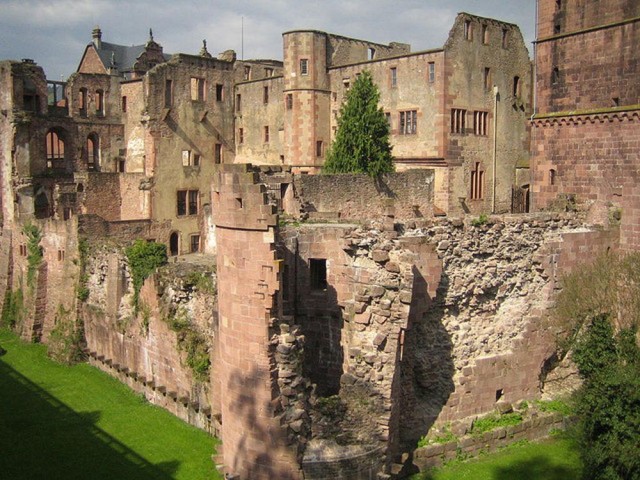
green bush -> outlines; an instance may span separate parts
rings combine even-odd
[[[579,444],[585,468],[585,479],[623,480],[640,478],[640,456],[637,451],[640,444],[640,350],[637,343],[636,328],[622,329],[616,335],[607,315],[597,315],[591,322],[587,330],[575,345],[573,358],[585,383],[577,396],[577,412],[579,416]]]
[[[472,425],[471,434],[476,435],[480,435],[486,432],[491,431],[497,428],[521,424],[523,418],[521,414],[516,412],[502,414],[504,415],[492,414],[475,420]]]
[[[543,412],[556,412],[566,416],[573,415],[571,414],[575,413],[573,407],[564,401],[557,399],[546,401],[537,401],[536,404],[539,410]]]
[[[139,239],[130,247],[125,250],[128,261],[132,279],[134,291],[133,303],[136,316],[138,311],[139,295],[140,290],[146,278],[153,273],[159,267],[167,263],[166,245],[154,242],[149,242]]]

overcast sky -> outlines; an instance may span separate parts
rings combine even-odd
[[[0,0],[0,59],[14,59],[31,58],[44,68],[48,79],[55,80],[65,78],[76,70],[85,46],[90,42],[93,26],[99,25],[103,33],[103,41],[124,45],[143,44],[147,41],[149,28],[153,29],[154,39],[163,46],[166,53],[198,53],[205,38],[213,55],[228,49],[236,50],[240,59],[242,50],[242,24],[244,24],[244,58],[263,58],[282,59],[282,32],[297,29],[315,29],[386,44],[395,41],[411,44],[412,51],[443,47],[457,12],[463,11],[515,23],[520,27],[530,51],[534,35],[535,0],[233,0]]]

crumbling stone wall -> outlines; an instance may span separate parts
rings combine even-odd
[[[210,359],[215,358],[216,332],[216,281],[211,264],[195,265],[187,263],[169,264],[147,280],[140,293],[139,310],[136,315],[132,302],[132,283],[126,258],[119,247],[91,245],[85,268],[86,280],[83,286],[88,290],[88,297],[81,306],[79,314],[83,321],[87,352],[91,363],[115,376],[135,390],[143,393],[148,400],[163,407],[185,420],[212,433],[217,433],[219,429],[216,418],[220,411],[212,407],[214,394],[208,379],[198,375],[188,364],[189,348],[193,348],[194,335],[206,343]],[[202,284],[210,286],[203,290]]]
[[[570,271],[581,259],[592,258],[616,244],[616,232],[603,232],[586,229],[573,217],[540,216],[523,218],[509,217],[474,226],[458,220],[444,220],[406,233],[423,237],[436,247],[437,256],[442,263],[442,275],[438,282],[435,296],[429,294],[431,305],[421,316],[413,318],[408,332],[405,359],[402,365],[403,388],[401,429],[404,446],[414,444],[434,424],[458,423],[462,434],[469,425],[464,420],[493,410],[498,402],[505,401],[511,403],[524,399],[538,398],[544,388],[543,364],[555,352],[555,343],[545,319],[562,273]]]

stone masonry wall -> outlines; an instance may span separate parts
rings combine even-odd
[[[193,331],[198,332],[207,343],[210,359],[215,356],[216,325],[214,319],[215,291],[201,291],[193,279],[193,275],[204,278],[211,275],[212,265],[169,264],[161,269],[159,273],[147,279],[140,293],[140,312],[136,315],[132,306],[132,286],[126,258],[119,248],[91,246],[86,261],[86,287],[89,293],[87,300],[82,303],[79,314],[83,321],[86,344],[90,362],[144,395],[151,402],[165,408],[184,420],[212,433],[217,433],[219,428],[214,417],[219,413],[219,407],[214,405],[212,389],[208,382],[197,377],[188,365],[186,348],[183,344],[188,331],[174,325],[185,324]],[[215,289],[215,277],[210,282]]]
[[[433,212],[434,180],[433,170],[414,170],[400,173],[387,174],[376,180],[364,175],[300,175],[294,177],[294,187],[303,211],[308,212],[311,219],[318,218],[348,220],[357,220],[394,214],[399,220],[420,217],[430,217]],[[297,216],[300,212],[288,211],[285,213]]]
[[[415,235],[434,246],[442,267],[442,276],[435,284],[428,279],[430,306],[422,311],[422,316],[412,317],[406,336],[404,361],[401,366],[403,382],[401,430],[404,446],[412,445],[434,425],[454,424],[456,433],[464,433],[474,417],[492,411],[498,402],[513,403],[520,400],[538,398],[544,389],[543,364],[555,352],[554,340],[545,321],[560,277],[580,262],[616,247],[617,231],[601,231],[585,228],[577,218],[556,216],[494,217],[487,223],[474,226],[457,219],[442,220],[406,233],[408,237]],[[418,272],[431,270],[418,264]],[[430,292],[437,285],[435,296]]]

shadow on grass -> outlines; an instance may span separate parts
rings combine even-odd
[[[0,359],[0,477],[16,480],[47,479],[143,479],[169,480],[178,469],[179,462],[173,461],[153,465],[123,444],[95,426],[100,417],[100,412],[88,412],[78,413],[71,409],[8,365]]]
[[[496,480],[511,480],[515,479],[522,480],[569,480],[578,478],[577,473],[574,469],[561,465],[554,465],[549,459],[542,455],[538,455],[527,460],[518,462],[512,465],[501,467],[496,467],[493,478]]]

